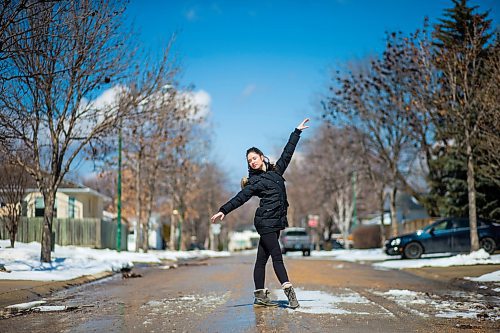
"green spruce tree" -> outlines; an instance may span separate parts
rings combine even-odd
[[[467,160],[463,150],[459,147],[465,136],[457,124],[444,111],[440,123],[442,127],[435,138],[437,144],[435,150],[435,159],[430,162],[429,182],[430,192],[427,199],[429,211],[433,214],[444,216],[468,216],[469,212],[467,177]],[[436,51],[434,61],[437,70],[443,70],[446,64],[447,54],[453,52],[455,56],[460,56],[461,49],[470,47],[471,37],[477,30],[482,32],[474,41],[479,44],[481,51],[480,57],[487,57],[492,37],[490,32],[491,22],[488,18],[489,12],[477,13],[478,6],[470,6],[467,0],[453,0],[454,7],[445,10],[444,16],[434,27],[433,38]],[[498,194],[500,189],[486,177],[481,174],[481,157],[483,153],[480,148],[475,150],[476,171],[477,215],[490,218],[500,219],[500,212],[497,208],[499,204]],[[441,89],[450,89],[444,82]],[[458,82],[459,87],[462,82]]]

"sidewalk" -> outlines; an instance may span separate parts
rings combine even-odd
[[[71,280],[61,281],[41,281],[19,280],[0,280],[0,309],[1,309],[9,305],[34,301],[44,297],[48,297],[52,293],[56,291],[80,285],[91,282],[111,276],[116,273],[110,272],[101,272],[101,273],[79,277]],[[0,274],[10,274],[6,273],[0,272]]]
[[[427,267],[406,269],[404,270],[414,275],[420,276],[428,279],[442,281],[446,281],[455,285],[459,285],[463,288],[470,289],[478,288],[479,283],[465,279],[464,277],[477,277],[500,270],[500,264],[491,264],[489,265],[475,265],[463,266],[441,267]],[[483,293],[487,288],[482,288]],[[497,282],[490,284],[497,285]],[[485,281],[480,283],[484,285]],[[486,290],[491,290],[491,288]]]

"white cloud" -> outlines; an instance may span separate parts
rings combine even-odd
[[[211,110],[211,97],[209,93],[204,90],[198,90],[200,91],[190,92],[184,93],[184,95],[193,105],[197,111],[193,116],[194,119],[206,118],[209,114]]]
[[[127,88],[121,85],[116,85],[104,91],[103,93],[93,100],[89,101],[83,98],[78,112],[80,116],[80,121],[78,122],[73,130],[73,135],[82,136],[86,136],[99,124],[103,122],[107,118],[116,116],[116,112],[120,94],[126,90]],[[64,126],[69,126],[68,122]]]
[[[120,85],[116,85],[106,90],[100,95],[95,99],[88,104],[94,109],[99,110],[112,108],[116,106],[119,98],[119,95],[123,92],[125,88]]]

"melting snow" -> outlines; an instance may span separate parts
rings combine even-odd
[[[376,263],[373,264],[374,267],[381,268],[403,269],[408,268],[435,267],[445,267],[467,265],[490,264],[500,264],[500,255],[490,255],[483,249],[468,254],[462,254],[449,257],[439,258],[430,258],[406,260],[393,260]]]
[[[465,279],[478,282],[493,282],[500,281],[500,270],[497,270],[497,271],[482,275],[483,276],[475,277],[465,277]]]
[[[337,294],[332,294],[322,291],[312,291],[296,288],[295,291],[301,307],[290,311],[314,314],[333,314],[340,315],[347,314],[370,315],[386,315],[393,316],[390,312],[359,294],[349,289],[340,289]],[[281,289],[273,290],[273,293],[278,296],[278,302],[284,304],[288,302]]]
[[[25,303],[16,304],[5,307],[8,309],[23,310],[27,310],[32,308],[46,303],[47,302],[42,300],[40,301],[36,301]]]
[[[486,305],[483,299],[483,295],[470,292],[459,291],[441,295],[405,290],[400,290],[394,289],[386,292],[372,291],[374,294],[385,297],[393,301],[410,312],[423,317],[427,317],[431,316],[447,318],[468,318],[472,319],[483,318],[487,318],[491,320],[500,320],[500,309],[498,306],[498,299],[493,298],[494,305]]]
[[[10,248],[10,240],[0,240],[0,261],[10,273],[0,272],[0,280],[26,280],[49,281],[60,281],[73,279],[81,276],[97,274],[108,271],[117,271],[125,267],[132,267],[134,262],[141,262],[158,263],[162,260],[172,260],[214,257],[229,256],[229,252],[218,252],[205,250],[201,251],[150,251],[146,253],[139,253],[123,251],[119,252],[108,249],[98,249],[70,246],[55,246],[51,263],[40,263],[40,243],[35,242],[29,243],[15,242],[15,248]]]

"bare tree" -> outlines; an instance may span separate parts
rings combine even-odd
[[[19,222],[22,211],[22,203],[25,197],[28,178],[28,176],[24,170],[6,160],[0,160],[0,201],[4,207],[0,209],[4,210],[3,221],[8,231],[12,249],[14,247],[16,236],[17,235]]]
[[[12,157],[34,178],[44,198],[45,207],[41,254],[41,262],[51,262],[51,237],[55,198],[58,187],[81,151],[96,139],[105,135],[117,126],[119,119],[123,116],[116,107],[95,99],[103,89],[112,82],[118,86],[120,78],[129,63],[128,58],[133,52],[126,43],[128,36],[121,27],[124,6],[119,2],[111,2],[103,0],[85,0],[76,2],[70,1],[47,2],[43,1],[22,11],[20,19],[6,28],[5,33],[12,36],[28,31],[27,37],[12,40],[9,47],[12,51],[6,59],[9,79],[3,86],[3,92],[0,97],[0,129],[5,136],[1,143],[1,150]],[[19,158],[18,152],[11,149],[13,142],[23,143],[23,149],[29,152],[32,161],[29,165]]]
[[[451,42],[444,47],[436,47],[425,28],[422,33],[418,32],[410,38],[407,49],[412,53],[413,64],[412,73],[415,81],[407,87],[412,96],[412,104],[409,110],[413,119],[411,127],[417,135],[420,148],[424,151],[428,162],[433,160],[434,146],[437,143],[444,147],[453,146],[466,159],[467,177],[468,207],[471,230],[471,251],[479,249],[479,241],[477,231],[476,180],[479,173],[498,186],[500,182],[499,173],[499,155],[498,146],[499,142],[498,111],[499,100],[498,91],[500,78],[498,48],[497,43],[485,50],[485,37],[489,28],[480,15],[473,15],[469,26],[459,26],[463,31],[462,39]],[[439,179],[439,170],[434,170],[429,166],[431,179]],[[444,142],[429,142],[429,138],[442,140]]]
[[[228,191],[225,188],[225,174],[216,163],[210,162],[202,163],[198,178],[194,177],[197,183],[193,188],[192,208],[196,213],[197,218],[192,226],[191,234],[195,236],[197,240],[203,240],[206,247],[212,250],[217,250],[215,237],[212,233],[211,223],[210,218],[219,207],[219,203],[224,201],[229,195]]]
[[[401,176],[408,173],[409,166],[415,155],[414,142],[409,130],[409,120],[403,112],[409,102],[409,93],[404,89],[407,76],[405,70],[407,58],[402,47],[398,43],[397,34],[390,34],[387,40],[387,46],[381,58],[372,61],[368,69],[351,71],[345,76],[339,75],[336,79],[339,88],[331,87],[332,92],[325,116],[335,123],[351,129],[360,138],[364,141],[365,148],[369,154],[377,159],[377,164],[385,166],[387,183],[390,187],[392,234],[397,236],[398,230],[395,201],[398,189],[402,187],[408,187],[401,184]],[[418,191],[412,191],[414,196],[419,197]]]
[[[51,11],[53,8],[50,2],[54,3],[56,1],[34,0],[1,0],[0,11],[0,92],[2,92],[4,82],[16,78],[19,73],[14,74],[9,66],[13,65],[8,61],[15,53],[23,52],[15,46],[21,39],[26,38],[35,31],[34,29],[14,30],[11,28],[14,26],[24,24],[23,21],[35,18],[39,13],[40,10],[45,11]],[[43,52],[43,49],[38,48],[36,52]],[[49,5],[45,6],[39,6],[44,2]],[[41,32],[37,28],[36,31]]]
[[[167,99],[158,106],[157,114],[154,118],[156,125],[151,126],[150,130],[149,143],[144,150],[145,164],[143,170],[144,182],[146,193],[145,217],[142,224],[142,236],[143,234],[142,246],[143,250],[147,251],[148,241],[148,224],[151,218],[154,207],[157,197],[158,190],[161,189],[158,179],[164,178],[172,167],[173,147],[177,145],[181,145],[185,144],[184,140],[187,128],[181,124],[185,118],[189,118],[189,113],[196,111],[187,107],[181,96],[173,94],[163,97]]]
[[[467,180],[469,211],[471,251],[479,250],[479,242],[477,228],[476,186],[475,181],[477,171],[475,167],[476,153],[477,149],[480,145],[480,132],[481,124],[490,122],[486,117],[490,114],[491,104],[483,104],[483,94],[498,95],[498,83],[494,82],[499,79],[484,71],[484,62],[482,42],[485,31],[481,31],[480,25],[474,25],[471,29],[466,31],[466,39],[463,44],[459,44],[455,47],[444,49],[436,49],[437,55],[441,60],[442,68],[442,78],[447,88],[439,104],[452,122],[459,133],[458,137],[463,138],[463,142],[456,142],[464,153],[467,163]]]
[[[332,238],[332,233],[340,231],[346,239],[351,229],[355,212],[362,214],[371,213],[374,209],[373,205],[375,194],[371,186],[371,182],[367,181],[367,172],[364,160],[370,161],[363,153],[359,138],[357,138],[356,133],[347,129],[332,126],[325,121],[316,131],[315,135],[304,143],[303,149],[296,157],[290,168],[287,178],[290,206],[291,219],[299,222],[304,220],[308,214],[320,215],[318,233],[328,241]],[[354,193],[357,199],[355,205]]]
[[[352,223],[354,208],[353,193],[353,189],[350,183],[347,183],[340,187],[334,192],[332,197],[329,201],[329,203],[325,203],[325,208],[328,213],[332,218],[334,222],[338,227],[340,231],[343,236],[344,244],[347,244],[349,234]]]
[[[194,104],[190,91],[181,91],[175,84],[175,77],[178,67],[171,67],[172,70],[161,73],[155,71],[150,75],[146,75],[143,83],[134,85],[136,87],[145,87],[150,81],[146,79],[152,76],[157,77],[162,84],[156,84],[156,88],[146,90],[140,88],[129,92],[134,103],[127,103],[127,107],[135,109],[135,115],[126,120],[122,125],[125,144],[124,149],[124,169],[128,171],[135,181],[128,188],[129,205],[135,206],[134,215],[136,222],[136,250],[142,249],[147,252],[148,242],[149,222],[154,211],[160,211],[159,202],[169,202],[169,210],[176,213],[170,215],[183,224],[188,224],[192,219],[192,210],[189,205],[190,189],[196,178],[196,165],[191,146],[196,136],[193,132],[198,124],[204,120],[199,115],[198,106]],[[174,246],[175,223],[172,223],[170,246]],[[182,228],[184,239],[190,228]],[[182,241],[183,248],[186,242]],[[139,98],[133,96],[144,96]]]
[[[482,105],[484,114],[483,121],[478,123],[478,142],[481,153],[477,157],[480,163],[481,173],[500,189],[500,94],[494,92],[500,91],[500,36],[497,35],[495,43],[489,51],[484,63],[484,72],[488,73],[485,84],[486,88],[478,91],[478,103]]]

